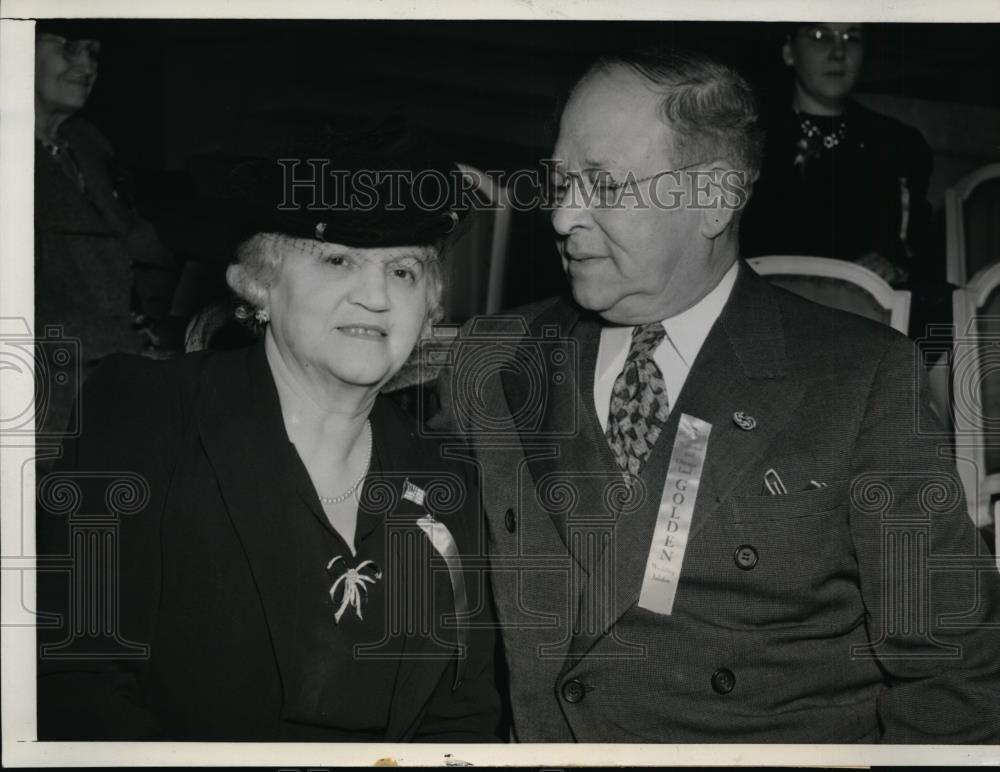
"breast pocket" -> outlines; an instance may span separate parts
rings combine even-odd
[[[848,504],[849,489],[847,481],[830,482],[826,487],[781,495],[770,495],[733,497],[727,502],[731,523],[749,523],[791,520],[821,515]]]
[[[847,481],[836,481],[823,488],[783,495],[734,497],[725,502],[719,513],[724,515],[712,526],[711,537],[721,590],[730,601],[729,608],[735,627],[760,630],[769,625],[819,628],[835,634],[853,625],[859,613],[856,564],[849,522],[849,485]]]

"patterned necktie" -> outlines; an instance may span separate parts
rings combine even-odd
[[[653,357],[653,353],[666,334],[660,322],[635,327],[624,368],[614,383],[610,405],[610,416],[606,435],[612,452],[620,468],[625,472],[637,476],[648,457],[669,415],[669,403],[663,376]]]

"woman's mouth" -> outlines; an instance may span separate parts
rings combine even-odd
[[[346,335],[363,339],[374,340],[385,338],[387,334],[383,328],[371,325],[345,325],[337,327],[338,331]]]

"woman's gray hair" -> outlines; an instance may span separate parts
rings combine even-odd
[[[236,261],[227,268],[226,281],[239,300],[235,316],[261,335],[266,325],[257,318],[257,311],[266,308],[268,291],[280,274],[282,265],[291,245],[310,241],[277,233],[257,233],[236,248]],[[442,261],[442,242],[427,245],[435,248],[435,256],[425,262],[425,275],[427,282],[428,313],[421,339],[430,338],[432,326],[444,317],[445,270]],[[382,390],[390,391],[415,382],[415,371],[419,369],[415,359],[419,352],[419,344],[402,368]]]
[[[276,233],[258,233],[239,245],[236,250],[236,262],[229,266],[226,273],[227,284],[245,305],[250,315],[266,306],[268,290],[276,281],[288,250],[283,248],[296,243],[309,242],[307,240]],[[431,324],[440,321],[444,313],[443,303],[445,278],[441,257],[441,244],[436,242],[428,246],[434,246],[438,255],[425,264],[428,287],[428,318]]]

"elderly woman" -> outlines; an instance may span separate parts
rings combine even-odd
[[[171,345],[169,312],[175,279],[175,260],[150,223],[139,214],[129,194],[131,186],[107,138],[93,123],[80,116],[97,81],[102,38],[107,32],[100,22],[64,19],[41,19],[36,22],[35,55],[35,166],[34,170],[35,326],[39,339],[60,337],[38,348],[49,369],[60,376],[70,373],[86,378],[101,359],[117,351],[163,356]],[[66,433],[79,378],[53,378],[35,416],[40,441],[57,442]],[[76,341],[70,347],[55,345],[59,338]],[[56,350],[71,359],[52,358]],[[79,427],[68,426],[69,434]]]
[[[493,683],[493,636],[486,585],[467,563],[479,547],[480,512],[471,467],[447,459],[406,414],[379,393],[400,370],[441,312],[440,243],[456,221],[445,200],[428,207],[407,184],[375,188],[374,207],[288,205],[279,162],[255,163],[242,180],[266,226],[242,245],[227,277],[263,336],[247,349],[193,354],[167,363],[116,356],[94,375],[82,394],[82,436],[66,444],[62,468],[39,483],[40,525],[51,558],[64,553],[76,573],[47,577],[52,586],[40,592],[43,610],[64,613],[66,627],[40,636],[39,738],[92,739],[391,741],[496,741],[499,702]],[[331,170],[420,170],[412,150],[350,149],[342,140],[328,158]],[[79,513],[112,513],[115,557],[100,564],[77,534],[94,523]],[[80,604],[66,601],[85,576],[102,586]],[[104,590],[118,598],[118,610],[93,611]],[[88,633],[87,614],[102,614],[101,635]],[[115,504],[114,485],[132,486],[127,504]],[[78,494],[76,507],[62,507],[68,487]]]

